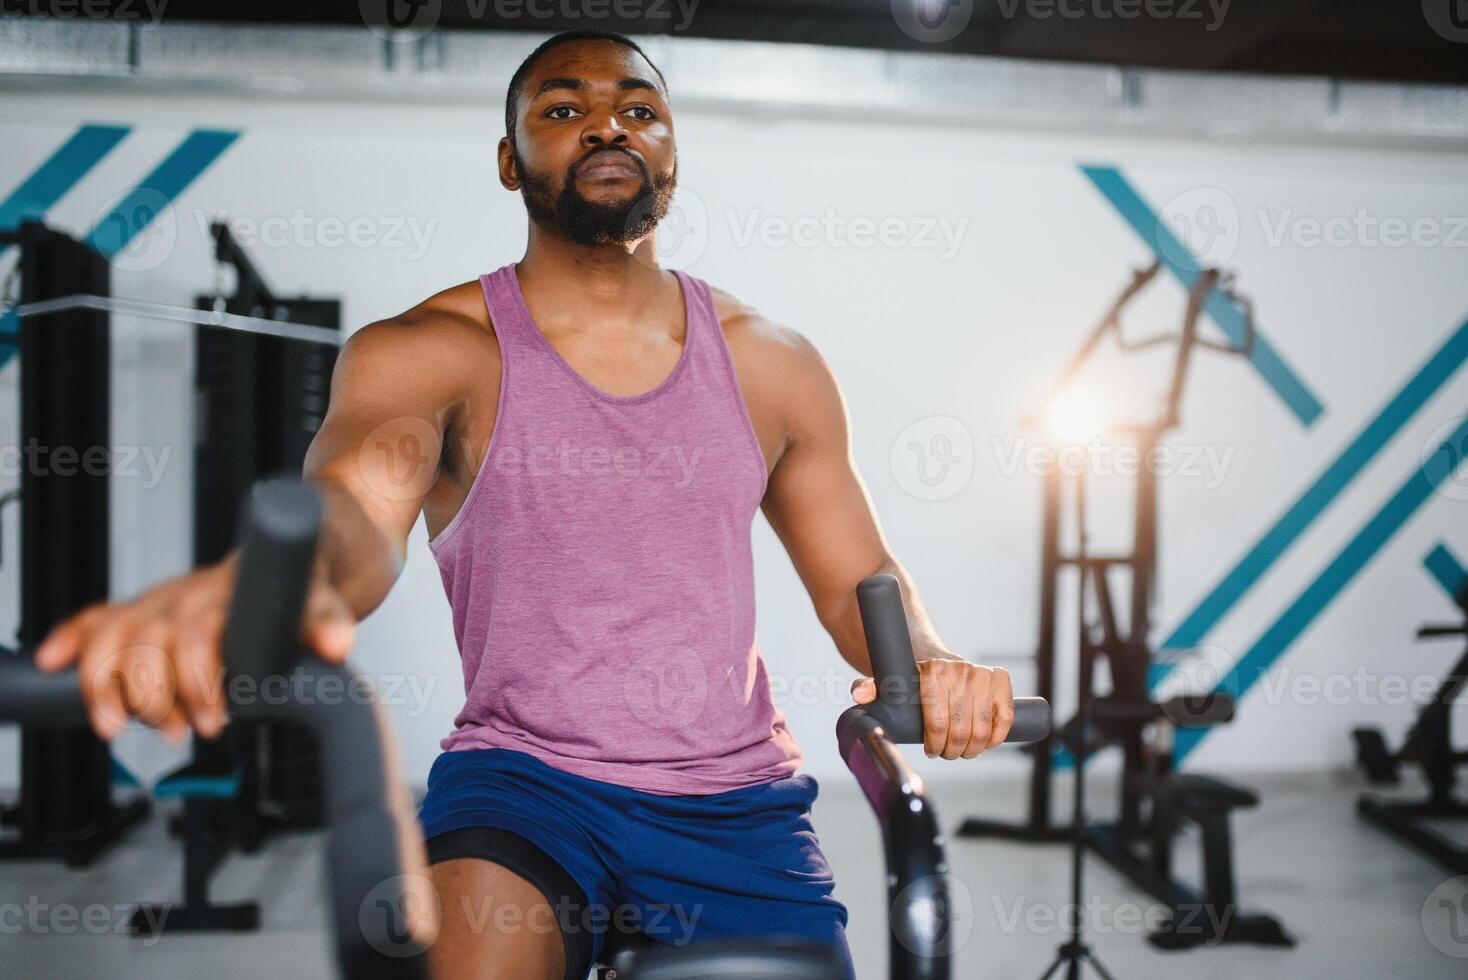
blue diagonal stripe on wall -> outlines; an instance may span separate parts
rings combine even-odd
[[[1160,646],[1165,651],[1184,651],[1197,645],[1313,523],[1468,359],[1468,319],[1458,328],[1344,450],[1185,619]],[[1154,665],[1153,684],[1171,672],[1171,665],[1164,662]]]
[[[1445,480],[1449,479],[1468,454],[1468,417],[1448,436],[1319,575],[1229,671],[1214,689],[1240,698],[1253,687],[1294,641],[1302,634]],[[1186,757],[1212,729],[1177,729],[1174,754],[1179,761]]]
[[[236,131],[195,130],[135,188],[105,215],[100,218],[88,237],[87,244],[106,257],[112,258],[156,218],[156,208],[169,205],[240,136]]]
[[[1424,559],[1424,565],[1432,576],[1450,597],[1456,600],[1468,582],[1468,570],[1463,567],[1445,545],[1438,543]]]
[[[99,220],[86,239],[87,244],[110,260],[157,217],[158,210],[169,205],[239,137],[238,131],[194,130],[173,151],[106,215]],[[0,318],[0,337],[16,334],[19,321],[12,312]],[[0,367],[14,355],[15,347],[12,343],[0,346]]]
[[[0,230],[13,231],[26,219],[39,219],[105,157],[130,131],[130,127],[87,125],[81,127],[24,180],[0,205]],[[14,334],[18,324],[13,316],[0,317],[0,367],[8,362],[15,352]],[[9,249],[0,248],[0,256]]]
[[[49,209],[77,183],[131,131],[129,127],[87,125],[81,127],[9,195],[0,205],[0,230],[15,230],[23,220],[42,218]]]
[[[1198,267],[1188,268],[1178,262],[1178,257],[1190,254],[1116,168],[1103,166],[1081,166],[1082,171],[1143,240],[1154,254],[1187,289],[1191,289],[1201,273]],[[1251,360],[1256,369],[1304,426],[1311,426],[1323,412],[1323,406],[1274,348],[1256,330]],[[1244,313],[1219,289],[1215,288],[1206,300],[1205,310],[1234,344],[1242,343],[1247,332]]]

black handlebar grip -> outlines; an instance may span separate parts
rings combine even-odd
[[[224,640],[224,659],[232,676],[248,676],[258,682],[271,675],[285,673],[300,653],[299,624],[312,574],[316,544],[322,520],[323,505],[316,491],[295,478],[260,481],[253,487],[242,518],[242,543]]]
[[[894,575],[880,574],[863,579],[857,587],[857,599],[878,694],[877,701],[867,706],[867,710],[881,723],[891,741],[898,744],[915,744],[923,741],[923,717],[920,696],[920,681],[899,584]]]
[[[85,727],[88,722],[86,708],[79,689],[77,674],[74,669],[56,673],[44,673],[35,668],[32,654],[27,650],[16,652],[0,649],[0,721],[15,722],[38,727]]]
[[[1043,697],[1020,697],[1014,699],[1014,718],[1005,743],[1017,743],[1042,741],[1050,735],[1052,728],[1052,714],[1050,704]]]

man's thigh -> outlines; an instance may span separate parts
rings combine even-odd
[[[441,920],[439,935],[429,952],[430,971],[435,980],[521,980],[563,980],[567,973],[566,950],[563,936],[550,902],[534,884],[504,866],[479,858],[458,858],[430,865],[429,872],[440,902]]]
[[[591,900],[586,889],[568,869],[569,857],[559,859],[521,834],[500,827],[476,825],[436,834],[427,841],[430,876],[439,895],[441,932],[428,957],[435,978],[529,978],[533,980],[585,980],[604,938],[600,931],[587,927],[588,908],[607,901],[603,891],[593,887]]]

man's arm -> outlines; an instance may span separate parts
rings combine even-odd
[[[307,453],[303,474],[319,488],[326,504],[319,559],[328,580],[347,601],[357,619],[364,618],[384,600],[404,563],[408,536],[438,475],[451,414],[464,396],[458,366],[466,360],[454,352],[453,324],[410,314],[403,318],[371,324],[354,334],[344,346],[334,372],[329,412]]]
[[[970,758],[1004,740],[1013,718],[1012,692],[1007,671],[968,663],[951,651],[939,637],[910,575],[890,551],[852,457],[846,404],[829,366],[809,342],[793,331],[773,326],[782,341],[779,356],[770,358],[779,377],[787,443],[772,473],[763,504],[764,513],[787,550],[820,619],[846,661],[864,675],[852,690],[858,702],[868,703],[876,697],[855,591],[860,580],[877,573],[892,574],[900,584],[920,673],[925,722],[925,749],[929,755]]]
[[[345,344],[335,368],[329,413],[309,452],[305,473],[322,491],[325,503],[322,543],[303,614],[302,641],[328,661],[341,662],[350,652],[357,622],[380,603],[398,574],[407,536],[436,476],[445,422],[458,394],[463,357],[444,356],[453,348],[452,326],[427,312],[363,328]],[[234,580],[236,553],[223,560],[152,587],[132,600],[93,604],[58,624],[36,650],[37,666],[57,670],[75,665],[93,729],[107,739],[136,717],[178,740],[192,727],[207,739],[217,735],[226,721],[220,646]]]

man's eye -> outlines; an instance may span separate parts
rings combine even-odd
[[[549,110],[547,114],[549,117],[561,120],[569,119],[574,111],[571,106],[558,106]]]
[[[638,120],[647,121],[656,117],[656,115],[651,109],[645,106],[637,106],[629,110]]]

